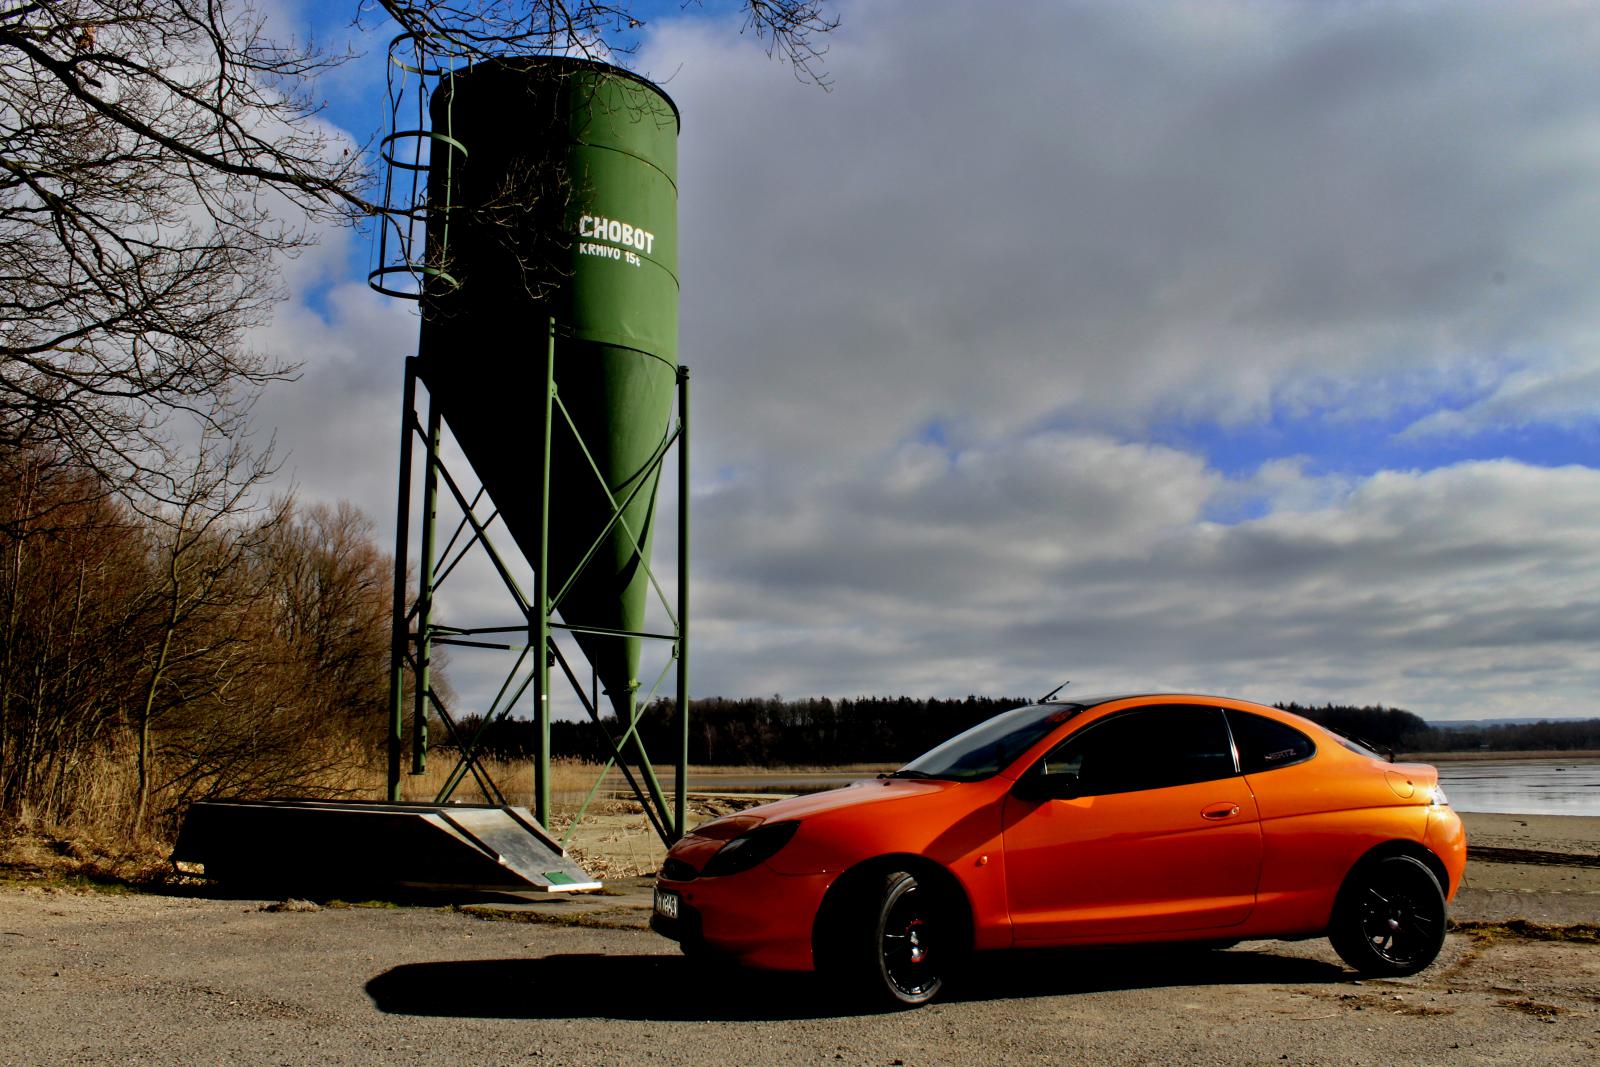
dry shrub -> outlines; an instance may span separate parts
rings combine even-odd
[[[166,881],[172,874],[166,859],[170,846],[150,838],[130,839],[121,829],[109,834],[81,823],[70,827],[31,820],[12,819],[0,823],[0,883],[43,884],[154,885]]]

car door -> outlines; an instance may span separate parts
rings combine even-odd
[[[1253,908],[1262,859],[1261,827],[1255,800],[1240,770],[1223,713],[1217,708],[1177,705],[1139,708],[1090,723],[1072,734],[1025,775],[1003,805],[1006,891],[1016,941],[1040,943],[1222,928],[1242,923]]]

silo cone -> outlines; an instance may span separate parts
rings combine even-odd
[[[431,278],[424,294],[419,374],[513,536],[529,559],[537,561],[539,484],[548,319],[557,319],[555,387],[612,494],[619,502],[646,480],[622,517],[644,554],[617,523],[557,607],[567,625],[638,631],[643,625],[658,472],[646,467],[669,429],[677,367],[676,108],[657,87],[615,67],[561,57],[527,61],[481,63],[447,79],[430,102],[435,137],[429,181],[429,260],[442,274]],[[610,519],[612,507],[566,422],[556,411],[553,420],[548,556],[550,596],[555,597]],[[629,713],[636,687],[639,639],[579,634],[577,638],[620,716]]]

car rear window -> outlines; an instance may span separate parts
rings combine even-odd
[[[1230,709],[1226,713],[1239,755],[1241,770],[1246,774],[1257,773],[1303,762],[1315,754],[1315,745],[1309,737],[1292,727],[1266,717]]]

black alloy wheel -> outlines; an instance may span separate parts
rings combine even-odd
[[[1364,975],[1399,977],[1417,973],[1433,962],[1443,945],[1446,926],[1446,907],[1443,892],[1436,877],[1419,859],[1402,855],[1367,863],[1353,872],[1342,891],[1329,935],[1330,942],[1344,961]]]
[[[882,989],[892,1004],[911,1006],[923,1004],[937,996],[944,984],[943,970],[953,941],[953,933],[936,893],[908,872],[898,871],[886,877],[876,925],[876,964]]]

